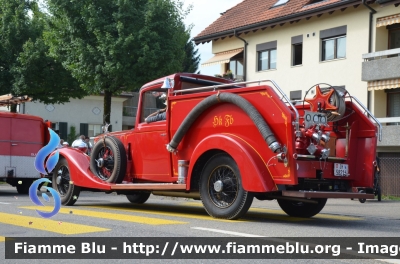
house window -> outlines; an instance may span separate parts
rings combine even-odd
[[[302,65],[302,54],[303,46],[302,44],[303,40],[303,36],[301,35],[293,37],[292,37],[291,41],[292,45],[292,66],[301,65]]]
[[[96,124],[89,124],[88,127],[88,137],[92,137],[96,136],[100,134],[102,134],[103,130],[102,132],[102,125]]]
[[[277,41],[271,41],[273,42],[269,42],[256,45],[257,55],[257,70],[260,71],[272,69],[276,69],[277,59]]]
[[[233,77],[237,80],[242,80],[243,78],[243,58],[240,58],[236,59],[231,59],[229,63],[229,71],[230,69],[233,74]]]
[[[291,101],[300,100],[302,99],[302,90],[296,90],[294,91],[290,91],[290,99]]]
[[[330,39],[326,39],[322,41],[322,61],[331,60],[341,58],[345,58],[346,54],[346,36],[340,36],[342,37],[338,37]]]
[[[389,28],[389,49],[391,49],[400,48],[400,24],[396,24],[397,28]]]
[[[321,61],[334,60],[332,59],[346,58],[346,40],[347,26],[342,26],[340,27],[334,28],[320,31],[320,36],[322,43],[322,52]]]
[[[388,90],[387,95],[387,116],[390,117],[400,117],[400,88],[396,88],[398,89],[392,89]]]

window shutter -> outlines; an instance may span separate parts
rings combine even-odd
[[[88,136],[88,124],[86,123],[80,123],[80,135]]]
[[[59,131],[60,139],[62,139],[67,140],[68,136],[68,130],[67,132],[68,124],[67,122],[59,122]]]

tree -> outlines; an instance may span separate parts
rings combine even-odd
[[[0,0],[0,25],[1,29],[0,34],[0,94],[6,94],[10,93],[13,85],[13,80],[12,69],[16,61],[18,55],[22,50],[23,45],[31,36],[29,20],[28,21],[27,15],[30,3],[27,1],[14,1]]]
[[[78,80],[83,88],[90,93],[97,93],[104,92],[104,121],[109,123],[111,110],[111,96],[116,95],[122,91],[131,91],[136,90],[145,83],[152,80],[181,70],[185,52],[183,48],[186,42],[187,34],[183,21],[185,13],[182,9],[182,3],[178,1],[166,0],[73,0],[69,1],[59,0],[48,0],[48,9],[52,16],[50,26],[51,30],[46,37],[46,42],[51,46],[50,53],[53,57],[62,62],[63,66]]]
[[[47,103],[59,103],[68,102],[70,97],[78,98],[82,98],[85,94],[71,74],[64,69],[61,64],[47,55],[49,47],[45,45],[42,37],[45,30],[46,21],[48,17],[45,13],[41,12],[35,1],[21,0],[0,0],[0,94],[29,95],[32,99]]]
[[[185,58],[183,62],[183,72],[194,73],[198,70],[198,67],[201,59],[200,58],[200,54],[198,54],[198,49],[195,48],[195,45],[193,41],[190,40],[186,43],[185,48],[185,54],[186,54]]]

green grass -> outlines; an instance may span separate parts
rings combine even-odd
[[[400,201],[400,197],[389,195],[382,195],[382,200],[395,200]]]

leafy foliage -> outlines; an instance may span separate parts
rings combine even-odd
[[[185,46],[185,53],[186,55],[183,62],[183,72],[194,73],[198,70],[199,64],[201,59],[197,49],[196,50],[195,45],[193,41],[189,40],[188,41]]]
[[[188,34],[183,22],[183,18],[185,14],[179,1],[165,0],[73,0],[69,1],[59,0],[48,0],[48,7],[52,17],[50,25],[51,30],[46,34],[46,42],[50,47],[50,53],[52,57],[62,62],[64,66],[88,93],[97,93],[104,92],[104,121],[109,123],[110,117],[111,96],[124,91],[138,90],[141,85],[154,79],[182,70],[182,65],[185,55],[184,49]]]
[[[76,131],[76,130],[75,126],[71,125],[70,128],[70,132],[67,136],[67,141],[70,146],[72,146],[73,141],[75,141],[79,135]]]
[[[80,88],[77,81],[62,67],[61,63],[56,61],[48,55],[49,48],[44,42],[42,35],[46,30],[46,22],[49,16],[40,11],[36,1],[20,0],[0,0],[0,12],[1,16],[0,24],[1,28],[0,35],[0,94],[28,95],[36,100],[46,103],[59,103],[68,102],[70,97],[77,98],[81,98],[86,95],[86,92]]]

